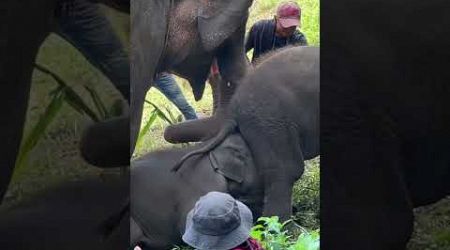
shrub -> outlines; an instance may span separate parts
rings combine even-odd
[[[310,231],[296,224],[294,221],[290,220],[281,223],[276,215],[271,217],[262,217],[258,219],[258,224],[253,227],[251,233],[250,232],[251,237],[261,242],[265,250],[316,250],[320,249],[320,235],[319,230]],[[287,228],[294,224],[296,228]],[[300,234],[295,232],[300,231]]]

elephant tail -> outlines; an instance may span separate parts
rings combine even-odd
[[[237,127],[237,122],[233,119],[231,119],[226,121],[224,125],[215,137],[210,140],[212,141],[209,142],[204,146],[185,155],[175,164],[171,170],[172,172],[176,172],[181,168],[183,163],[189,158],[195,155],[203,154],[208,152],[212,150],[222,143],[229,134],[234,131]]]

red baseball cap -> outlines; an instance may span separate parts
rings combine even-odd
[[[298,26],[300,21],[300,12],[301,12],[300,8],[296,3],[292,2],[287,2],[279,5],[277,11],[277,17],[280,22],[280,23],[283,28],[287,28],[295,26]]]

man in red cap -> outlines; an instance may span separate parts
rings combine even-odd
[[[252,26],[246,39],[245,46],[246,52],[253,48],[253,54],[252,63],[259,57],[266,52],[280,48],[289,45],[298,45],[303,46],[307,45],[306,36],[296,29],[300,26],[301,14],[301,10],[297,3],[293,2],[283,2],[278,6],[276,16],[272,19],[259,21]]]

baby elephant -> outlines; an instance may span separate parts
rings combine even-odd
[[[130,230],[132,246],[137,245],[144,249],[167,249],[175,244],[182,244],[181,237],[184,231],[187,212],[192,209],[199,198],[211,191],[227,192],[250,207],[254,218],[258,218],[262,212],[263,190],[259,171],[253,162],[250,151],[247,145],[239,134],[231,134],[216,147],[207,154],[191,158],[183,163],[185,167],[176,173],[171,171],[171,167],[180,160],[182,156],[205,145],[202,144],[181,149],[165,150],[148,154],[132,162],[131,167],[131,226]]]
[[[255,162],[262,176],[264,183],[264,216],[278,215],[284,220],[288,219],[291,214],[291,200],[293,184],[302,175],[304,168],[304,161],[319,156],[319,118],[320,62],[319,47],[291,47],[274,53],[263,58],[257,65],[244,79],[233,96],[227,110],[228,114],[223,120],[216,136],[205,146],[183,157],[179,164],[175,165],[174,171],[180,168],[183,161],[194,155],[207,153],[214,148],[231,133],[237,131],[248,144]],[[209,126],[206,130],[215,130],[214,126]]]

